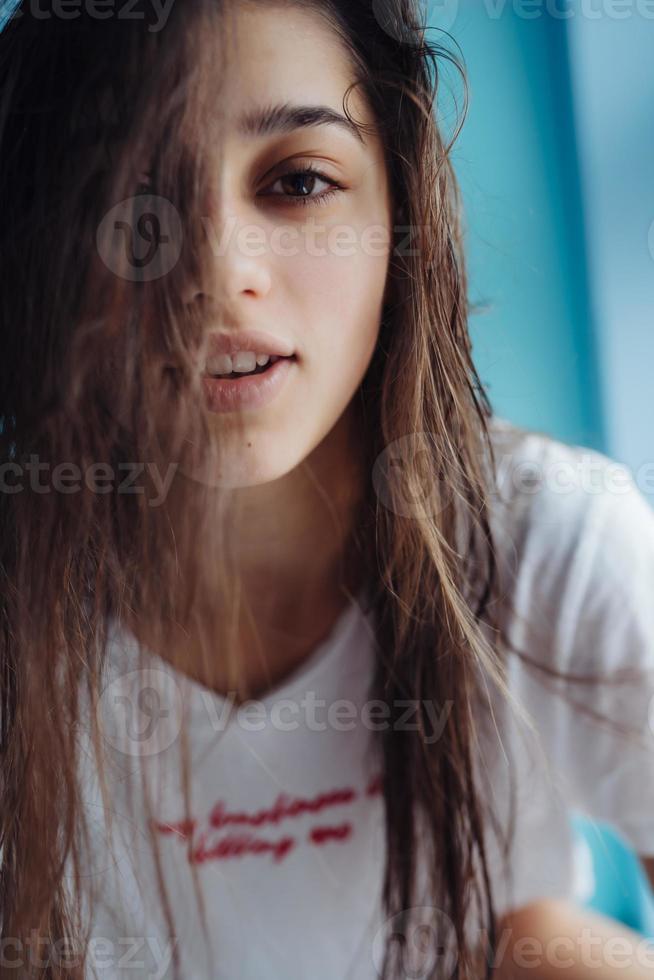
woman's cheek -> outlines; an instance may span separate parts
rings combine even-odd
[[[347,246],[332,242],[323,255],[315,256],[304,255],[295,260],[292,279],[300,306],[314,314],[304,323],[298,324],[300,338],[306,338],[309,348],[315,342],[338,347],[341,338],[348,338],[349,342],[365,348],[369,342],[370,332],[375,333],[379,323],[388,267],[388,253],[381,254],[381,246],[365,251],[361,243]],[[315,317],[332,323],[323,337],[317,337],[310,325],[316,322]]]
[[[315,313],[313,338],[307,343],[307,380],[313,393],[316,397],[314,404],[324,407],[331,416],[332,424],[347,406],[362,380],[374,351],[379,333],[379,314],[375,304],[361,302],[360,286],[345,276],[345,280],[329,304]]]

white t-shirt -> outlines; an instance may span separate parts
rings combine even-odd
[[[282,684],[245,709],[180,674],[152,653],[141,670],[132,638],[116,630],[110,648],[108,681],[99,712],[107,750],[115,838],[113,855],[107,850],[95,772],[90,762],[84,773],[85,794],[96,829],[88,867],[102,898],[95,911],[89,961],[99,977],[173,977],[172,948],[176,947],[184,980],[307,980],[374,980],[379,976],[384,939],[401,925],[385,921],[380,907],[384,857],[384,825],[374,733],[385,721],[368,694],[374,658],[371,614],[357,604],[348,606],[327,639]],[[493,519],[503,580],[518,609],[509,636],[531,656],[562,669],[580,671],[628,665],[654,668],[654,514],[626,469],[602,454],[520,431],[497,417],[493,424],[501,494],[494,500]],[[506,891],[498,875],[496,899],[499,912],[546,895],[582,899],[588,886],[584,857],[576,850],[568,813],[571,806],[616,824],[641,854],[654,854],[654,707],[654,679],[623,689],[571,689],[572,696],[639,727],[643,745],[630,745],[589,722],[531,675],[518,658],[509,655],[509,686],[537,724],[543,752],[501,698],[493,694],[498,737],[479,747],[497,814],[508,818],[508,757],[516,768],[517,822],[511,835],[514,890]],[[139,787],[142,766],[153,789],[157,834],[177,939],[172,943],[160,908]],[[185,825],[179,777],[182,716],[188,718],[192,825]],[[205,899],[210,949],[206,949],[190,868],[197,870]],[[446,706],[435,706],[433,737],[437,739]],[[590,471],[600,476],[600,492],[588,493]],[[492,835],[489,841],[492,875],[499,866]],[[529,470],[542,478],[538,491],[525,480]],[[425,908],[426,921],[438,924],[439,912]],[[134,812],[127,807],[127,787],[135,793]],[[415,714],[408,706],[404,724],[415,724]],[[614,492],[620,476],[624,492]]]

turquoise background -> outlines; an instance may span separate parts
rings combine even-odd
[[[592,820],[580,811],[574,811],[572,817],[573,832],[587,842],[590,850],[594,883],[593,895],[580,903],[591,910],[615,919],[639,933],[654,940],[654,894],[642,863],[622,834],[608,822]]]
[[[502,2],[498,0],[433,0],[427,6],[428,37],[464,58],[469,87],[469,114],[450,154],[463,191],[472,302],[487,303],[487,311],[472,316],[471,329],[475,362],[495,410],[506,418],[570,442],[595,448],[630,466],[643,493],[654,503],[654,479],[637,468],[654,460],[654,397],[649,379],[654,357],[654,247],[647,241],[654,210],[654,21],[638,15],[635,1],[627,18],[583,16],[580,2]],[[444,63],[438,113],[446,130],[453,125],[455,99],[461,105],[462,84]],[[567,11],[568,17],[549,15],[551,9]]]

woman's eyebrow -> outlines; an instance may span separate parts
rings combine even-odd
[[[296,129],[329,124],[341,126],[361,143],[365,142],[360,128],[346,116],[326,105],[301,105],[285,103],[263,107],[244,114],[239,121],[238,130],[243,136],[259,136],[277,133],[287,133]]]

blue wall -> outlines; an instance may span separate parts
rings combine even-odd
[[[583,189],[586,205],[588,260],[594,301],[603,395],[607,409],[607,440],[610,454],[630,464],[639,486],[654,505],[654,321],[654,3],[647,7],[642,5],[625,18],[572,19],[569,24],[572,75]]]
[[[524,425],[549,432],[560,438],[604,450],[606,443],[594,325],[589,297],[582,204],[570,84],[566,22],[542,14],[533,20],[518,17],[512,5],[504,4],[501,16],[489,16],[489,9],[502,9],[476,0],[457,4],[432,4],[428,23],[446,28],[461,49],[466,66],[470,99],[467,119],[451,153],[464,198],[472,301],[488,301],[491,311],[472,317],[471,327],[476,365],[497,413]],[[445,93],[441,105],[444,121],[453,118],[450,98]],[[450,37],[430,29],[428,38],[455,47]],[[448,86],[454,85],[454,74],[447,72]]]

